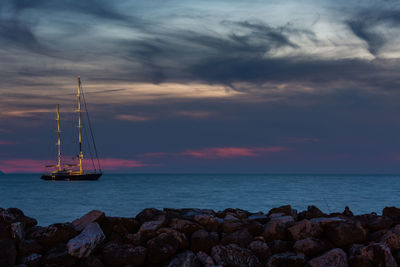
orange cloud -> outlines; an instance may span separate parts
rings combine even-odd
[[[119,114],[121,115],[117,115],[116,118],[120,120],[133,121],[145,121],[150,120],[150,118],[145,116],[129,115],[123,114]]]

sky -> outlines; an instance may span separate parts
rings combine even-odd
[[[334,1],[296,0],[267,1],[211,0],[196,1],[154,0],[150,1],[120,0],[109,1],[101,0],[1,0],[0,5],[0,169],[6,172],[41,172],[56,159],[56,137],[55,106],[60,103],[64,161],[73,161],[77,153],[76,104],[77,78],[80,74],[102,167],[107,172],[224,173],[400,173],[400,2],[396,0],[376,1]]]

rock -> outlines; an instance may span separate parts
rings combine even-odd
[[[179,232],[173,229],[169,228],[162,228],[157,231],[157,235],[164,233],[168,234],[172,236],[178,241],[179,245],[178,250],[183,250],[188,248],[189,247],[189,243],[185,234]]]
[[[249,213],[248,211],[236,208],[237,209],[227,208],[229,209],[225,209],[224,211],[226,214],[230,214],[240,219],[242,219],[246,218],[250,215],[250,211]]]
[[[396,250],[400,249],[400,225],[397,225],[397,226],[393,228],[385,233],[383,235],[380,239],[380,242],[382,242],[386,244],[391,250]]]
[[[274,221],[278,221],[283,224],[290,223],[288,222],[293,222],[294,220],[295,219],[291,216],[277,216],[275,217],[271,217],[271,222]]]
[[[185,234],[189,237],[194,232],[202,228],[202,226],[197,223],[186,220],[180,219],[173,218],[170,223],[170,227],[176,230]]]
[[[47,252],[45,256],[44,257],[44,263],[47,264],[53,264],[57,266],[75,266],[77,262],[77,258],[70,255],[65,245],[60,245],[56,247]]]
[[[139,230],[136,234],[131,234],[125,235],[125,238],[131,241],[133,244],[138,245],[142,245],[146,243],[149,240],[155,237],[159,234],[158,231],[165,223],[165,220],[161,221],[148,221],[142,224],[142,225]]]
[[[278,220],[271,220],[265,225],[263,234],[262,234],[266,242],[267,241],[279,240],[283,240],[287,239],[287,229],[285,228],[285,224]]]
[[[289,251],[291,251],[293,247],[293,242],[291,241],[275,240],[273,241],[268,243],[269,246],[271,250],[272,254],[277,254]]]
[[[75,230],[80,232],[81,231],[88,225],[91,223],[96,222],[100,223],[104,218],[105,217],[105,213],[98,210],[92,210],[80,218],[73,221],[72,224]]]
[[[0,240],[0,266],[14,266],[16,261],[17,251],[13,241],[11,240]]]
[[[222,223],[222,231],[226,233],[232,233],[241,229],[242,229],[243,225],[243,222],[239,219],[233,216],[229,215],[227,215],[224,219]]]
[[[314,238],[309,237],[307,238],[296,241],[293,247],[296,252],[302,253],[308,256],[312,257],[317,255],[320,254],[328,249],[328,246],[324,241]]]
[[[36,225],[37,225],[37,220],[33,218],[26,216],[20,209],[16,208],[8,208],[5,212],[14,217],[13,222],[21,222],[24,226],[25,229],[28,229]]]
[[[335,248],[318,257],[313,259],[308,262],[307,266],[312,267],[320,267],[324,266],[335,267],[346,267],[348,266],[347,257],[346,253],[341,249],[339,248]]]
[[[268,267],[303,267],[305,262],[305,258],[303,254],[298,254],[290,252],[284,252],[286,253],[276,254],[271,256],[268,261],[267,266]]]
[[[130,233],[136,233],[138,230],[140,226],[139,221],[134,218],[114,217],[108,217],[106,216],[102,221],[101,219],[100,225],[104,233],[108,239],[108,240],[121,242],[124,238],[124,236]]]
[[[268,222],[269,221],[269,217],[266,215],[262,213],[256,213],[258,214],[253,214],[248,217],[248,220],[251,221],[256,221],[262,224],[264,224]]]
[[[166,261],[176,253],[179,247],[179,243],[172,235],[164,233],[161,233],[160,235],[152,239],[147,242],[148,255],[148,259],[150,263],[160,263]]]
[[[271,255],[271,251],[267,244],[265,242],[261,241],[254,241],[250,243],[249,247],[253,254],[257,256],[260,261],[262,261],[269,257]]]
[[[43,248],[37,241],[33,240],[22,240],[18,245],[18,250],[20,255],[24,256],[32,254],[42,254],[43,252]]]
[[[143,223],[139,229],[139,232],[144,233],[153,233],[155,234],[157,230],[163,226],[164,222],[165,221],[146,221],[148,222]]]
[[[389,248],[386,244],[380,243],[373,243],[369,245],[362,248],[361,252],[361,256],[368,258],[371,263],[375,266],[395,267],[398,265],[397,264]]]
[[[220,240],[221,245],[236,244],[242,247],[246,247],[252,242],[253,238],[246,228],[243,229],[230,234],[227,234],[221,238],[221,242]]]
[[[354,216],[353,211],[352,213],[348,206],[346,206],[345,209],[342,214],[345,216],[350,217]]]
[[[301,220],[302,221],[297,222],[293,225],[288,228],[288,231],[293,240],[298,240],[303,239],[307,237],[314,237],[319,236],[322,232],[323,231],[321,227],[318,226],[320,225],[315,224],[313,225],[309,220],[305,219]]]
[[[102,230],[97,222],[93,222],[88,224],[80,234],[67,242],[67,246],[69,254],[78,258],[88,257],[99,245],[103,243],[106,238]]]
[[[19,242],[25,238],[25,234],[24,227],[21,222],[14,222],[16,223],[12,223],[10,227],[11,233],[11,237],[18,242]]]
[[[244,226],[247,230],[248,228],[249,233],[254,236],[260,236],[264,232],[264,228],[262,224],[260,222],[256,221],[248,221]]]
[[[349,257],[348,261],[348,265],[352,267],[374,267],[374,265],[368,258],[359,255],[355,256]]]
[[[343,247],[355,243],[361,243],[365,241],[366,237],[366,231],[361,227],[360,223],[337,222],[339,223],[330,223],[325,226],[325,235],[328,239],[331,242],[337,247]]]
[[[393,220],[396,224],[400,223],[400,209],[395,207],[385,207],[382,212],[382,215],[385,216],[386,216]]]
[[[323,227],[328,224],[333,223],[341,222],[345,222],[347,221],[343,219],[338,217],[317,217],[319,218],[314,218],[310,219],[310,222],[313,224],[320,225],[318,226]]]
[[[214,260],[207,254],[201,251],[199,251],[196,255],[197,259],[201,262],[202,265],[203,263],[203,266],[211,266],[215,265]]]
[[[208,231],[217,231],[219,226],[218,220],[215,217],[211,215],[205,214],[194,215],[194,220],[201,225]]]
[[[25,256],[20,259],[20,263],[25,265],[28,266],[40,266],[41,261],[42,257],[42,255],[41,254],[33,253],[32,254]]]
[[[166,213],[160,210],[152,208],[147,208],[140,212],[136,217],[137,220],[142,224],[147,221],[153,220],[157,220],[158,218],[159,217],[165,215]]]
[[[79,266],[82,267],[104,267],[105,265],[103,263],[98,257],[92,255],[86,258],[81,259]]]
[[[392,219],[386,216],[379,216],[372,214],[365,214],[363,215],[358,215],[353,217],[352,219],[353,219],[360,222],[362,227],[367,229],[371,231],[376,231],[384,229],[388,229],[393,223]]]
[[[65,243],[78,234],[74,229],[71,223],[56,223],[58,224],[53,224],[46,227],[42,227],[38,228],[27,236],[29,237],[27,238],[35,240],[45,247],[47,248],[51,248],[60,243]]]
[[[241,248],[234,244],[229,244],[231,245],[223,246],[219,245],[212,248],[212,256],[216,264],[223,266],[243,266],[252,267],[259,266],[259,262],[258,258],[254,255],[252,255],[251,251],[247,249]]]
[[[202,251],[206,253],[210,252],[212,247],[218,244],[219,240],[219,236],[217,232],[208,232],[202,229],[198,230],[192,234],[191,239],[191,250],[194,252]]]
[[[196,256],[192,251],[185,251],[177,255],[171,260],[167,266],[168,267],[202,267],[202,265],[201,263]]]
[[[309,219],[321,217],[326,217],[326,214],[325,214],[319,209],[315,206],[313,204],[312,206],[308,206],[307,210],[305,211],[300,212],[298,215],[298,219],[300,220],[305,219]]]
[[[146,260],[146,255],[147,249],[141,246],[134,246],[130,244],[121,244],[114,242],[108,242],[103,248],[102,255],[105,262],[107,266],[124,266],[128,265],[135,266],[140,266],[144,264]]]
[[[270,215],[274,213],[283,213],[285,215],[292,215],[292,212],[291,205],[283,205],[285,206],[281,206],[277,208],[272,208],[268,213],[268,215]]]

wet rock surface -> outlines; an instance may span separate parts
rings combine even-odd
[[[227,209],[220,211],[201,209],[145,209],[133,218],[109,217],[101,211],[92,211],[71,223],[58,223],[47,226],[36,226],[36,220],[26,216],[21,210],[14,208],[0,210],[0,266],[150,266],[191,267],[216,266],[220,267],[271,266],[306,266],[310,267],[325,266],[364,266],[398,266],[400,259],[400,208],[388,207],[383,210],[383,215],[371,214],[354,215],[347,206],[343,212],[326,214],[314,206],[309,206],[307,210],[298,212],[288,204],[265,212],[252,213],[241,209]]]

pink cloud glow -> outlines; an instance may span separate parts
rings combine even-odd
[[[212,148],[206,148],[198,150],[187,150],[181,153],[181,155],[185,155],[198,158],[221,158],[244,157],[254,157],[259,156],[263,154],[270,153],[275,153],[289,150],[288,148],[279,146],[273,146],[269,147],[258,147],[248,148],[234,147]]]
[[[9,160],[0,160],[0,170],[6,173],[23,173],[32,172],[37,173],[43,172],[50,171],[51,168],[47,168],[44,166],[54,164],[56,163],[53,161],[45,160],[23,159],[11,159]],[[128,168],[134,168],[148,166],[140,161],[134,160],[123,159],[113,158],[105,158],[100,160],[101,165],[103,170],[114,170]],[[89,160],[84,160],[84,165],[85,169],[89,169],[93,166]]]
[[[0,145],[8,145],[19,144],[16,142],[0,140]]]

